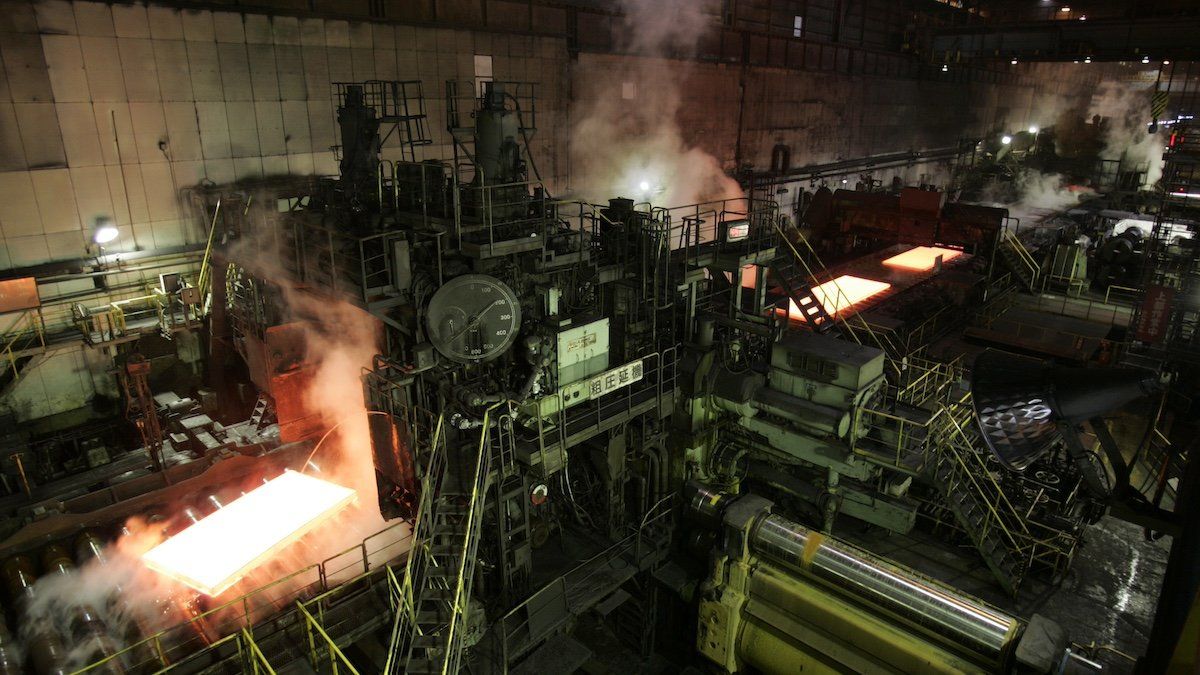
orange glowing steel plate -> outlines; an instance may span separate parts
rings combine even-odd
[[[883,260],[882,264],[895,268],[911,271],[929,271],[935,267],[937,256],[942,256],[943,262],[947,262],[962,255],[961,251],[946,248],[925,246],[920,246]]]
[[[142,559],[149,568],[175,579],[210,596],[218,595],[272,555],[297,539],[351,503],[356,491],[323,480],[289,470],[282,475],[249,492],[145,553]]]
[[[887,283],[848,275],[843,275],[813,288],[813,292],[827,313],[833,315],[883,291],[887,290],[891,285]],[[789,318],[795,320],[804,320],[804,315],[794,301],[789,301]]]

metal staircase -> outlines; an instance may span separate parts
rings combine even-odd
[[[785,244],[785,262],[779,266],[780,274],[779,280],[792,301],[800,308],[810,326],[822,333],[836,326],[848,340],[861,344],[873,345],[883,350],[891,357],[899,359],[905,355],[887,335],[874,330],[858,311],[836,311],[831,316],[813,292],[813,288],[820,284],[816,271],[807,261],[812,260],[817,269],[824,269],[817,254],[803,235],[797,234],[799,242],[807,250],[806,258],[776,222],[775,227],[780,240]],[[844,293],[835,283],[833,292],[844,297]],[[808,320],[810,316],[821,319],[815,323]]]
[[[46,352],[45,329],[39,310],[26,310],[19,313],[16,317],[6,328],[4,333],[0,338],[0,396],[6,396],[26,374],[39,357]]]
[[[471,600],[475,563],[494,455],[501,466],[505,465],[506,433],[493,433],[493,428],[503,429],[507,415],[495,413],[501,402],[485,412],[475,456],[465,456],[453,467],[447,462],[441,419],[438,424],[419,503],[412,547],[397,601],[398,606],[384,672],[388,675],[403,673],[458,673],[464,647],[478,638],[471,623]]]
[[[1009,500],[987,465],[984,455],[977,451],[978,433],[970,422],[970,403],[961,401],[948,406],[940,417],[940,428],[933,431],[933,437],[937,439],[933,467],[935,481],[944,496],[946,504],[983,558],[989,569],[1008,594],[1015,596],[1029,567],[1032,552],[1029,546],[1030,534],[1022,517]]]
[[[1039,286],[1041,275],[1041,268],[1029,250],[1013,232],[1005,227],[1001,232],[997,252],[1004,265],[1020,280],[1023,287],[1031,291],[1035,290]]]
[[[834,327],[835,323],[833,317],[829,315],[800,270],[793,259],[788,259],[782,264],[771,264],[770,269],[773,278],[778,280],[788,297],[796,306],[799,310],[805,323],[820,333],[827,333]]]

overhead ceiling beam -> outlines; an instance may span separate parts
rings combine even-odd
[[[1125,61],[1140,60],[1144,55],[1154,59],[1194,60],[1200,57],[1200,42],[1196,37],[1200,28],[1200,15],[1167,19],[1072,21],[1045,21],[1011,24],[979,25],[940,29],[933,31],[930,43],[936,58],[964,59],[1017,58],[1023,61],[1064,61],[1089,57],[1094,61]]]

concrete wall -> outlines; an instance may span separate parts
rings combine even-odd
[[[113,218],[122,233],[106,252],[159,248],[202,241],[203,229],[187,202],[186,189],[202,182],[220,183],[274,174],[334,173],[335,117],[331,82],[373,79],[423,80],[433,144],[419,149],[418,159],[452,157],[450,140],[444,126],[443,82],[475,78],[478,55],[490,57],[494,78],[540,83],[534,151],[542,176],[557,192],[574,187],[568,149],[570,122],[603,96],[621,95],[612,75],[641,57],[569,50],[567,37],[334,19],[61,0],[4,0],[0,12],[0,270],[95,254],[90,235],[97,218]],[[763,50],[751,49],[748,63],[678,62],[679,126],[685,142],[705,148],[729,171],[740,161],[765,168],[775,143],[790,145],[794,164],[949,143],[966,134],[980,133],[1004,116],[1025,124],[1025,110],[1087,97],[1091,80],[1063,76],[1072,66],[1020,67],[1043,78],[1034,86],[857,74],[867,61],[821,57],[794,62],[787,49],[776,59],[769,43]],[[36,417],[78,402],[78,397],[26,395],[22,417]],[[44,298],[87,291],[89,282],[67,282],[67,287],[42,287]],[[532,14],[488,10],[489,25],[504,26],[504,17],[536,23]],[[153,282],[156,273],[127,273],[111,279],[114,286]],[[560,9],[532,8],[552,25],[568,24]],[[897,66],[905,57],[895,54],[880,72],[913,74]],[[70,376],[49,377],[44,391],[70,386]],[[385,148],[385,157],[400,156],[393,139]],[[78,358],[59,370],[77,373]]]

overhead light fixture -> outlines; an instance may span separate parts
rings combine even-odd
[[[1010,61],[1011,66],[1012,65],[1016,65],[1018,63],[1018,59],[1014,58]]]
[[[1072,9],[1068,6],[1062,6],[1059,11],[1063,13],[1069,13]]]
[[[1003,145],[1009,145],[1012,141],[1012,137],[1008,135],[1003,135],[1000,140]]]
[[[947,72],[948,70],[948,65],[944,64],[943,64],[941,68],[942,73],[943,72]]]
[[[1035,125],[1031,125],[1028,129],[1029,134],[1037,134],[1039,131],[1039,127]]]
[[[1150,63],[1149,62],[1150,60],[1148,56],[1143,56],[1142,60],[1140,61],[1144,64]]]
[[[1085,15],[1081,15],[1079,18],[1080,21],[1085,21],[1087,20],[1087,16]]]
[[[93,231],[93,242],[99,245],[103,245],[111,242],[118,238],[120,232],[111,219],[106,217],[102,217],[96,219]]]
[[[1168,60],[1164,60],[1163,63],[1163,65],[1170,65],[1171,62]]]
[[[641,181],[639,185],[639,189],[643,192],[648,192],[650,189],[650,184],[646,181]]]
[[[1087,57],[1084,59],[1084,63],[1086,63],[1090,64],[1092,61],[1091,57]]]

